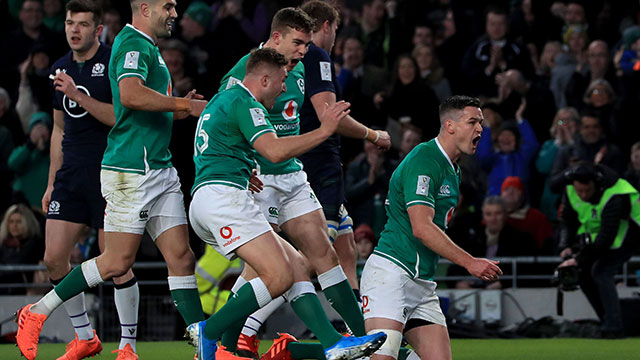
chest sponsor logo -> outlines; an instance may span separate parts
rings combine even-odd
[[[331,66],[329,62],[319,62],[320,66],[320,70],[321,80],[324,81],[332,81]]]
[[[451,195],[451,190],[450,185],[446,184],[445,184],[440,187],[438,195],[442,197],[446,197]]]
[[[63,107],[65,111],[70,117],[74,118],[78,118],[82,117],[88,113],[82,106],[75,101],[72,100],[65,95],[64,94],[62,101]],[[84,92],[86,95],[91,96],[89,90],[85,87],[81,85],[76,85],[77,89]]]
[[[301,93],[304,94],[305,92],[305,84],[304,79],[298,79],[297,82],[297,84],[299,88]]]
[[[452,218],[455,211],[455,207],[451,207],[447,212],[445,216],[444,222],[444,226],[446,230]]]
[[[265,117],[263,109],[259,108],[250,108],[249,110],[255,127],[266,125],[267,124],[266,117]]]
[[[104,76],[104,73],[106,68],[104,64],[102,63],[95,63],[92,68],[92,72],[91,76],[94,77],[100,77]]]
[[[54,200],[55,201],[51,201],[48,208],[48,214],[51,215],[58,215],[60,210],[60,203]]]
[[[290,100],[285,103],[282,113],[283,118],[288,121],[293,121],[297,119],[298,110],[298,106],[297,102],[293,100]]]
[[[429,191],[429,187],[430,177],[425,175],[419,175],[418,178],[417,183],[416,194],[418,195],[422,195],[427,196],[427,195]]]
[[[125,57],[124,66],[122,66],[126,69],[138,69],[139,56],[139,52],[137,51],[131,51],[126,53]]]

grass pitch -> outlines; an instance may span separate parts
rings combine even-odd
[[[569,360],[640,360],[640,338],[630,338],[621,340],[569,339],[452,339],[452,347],[453,359],[460,360]],[[189,360],[193,359],[193,348],[183,342],[138,342],[137,350],[141,360],[165,360],[182,359]],[[40,344],[37,360],[55,360],[64,352],[65,344]],[[10,345],[0,345],[0,360],[25,359],[19,355],[17,347]],[[116,355],[109,353],[117,348],[117,343],[103,343],[103,353],[95,360],[115,359]],[[266,352],[272,342],[265,340],[260,343],[260,353]]]

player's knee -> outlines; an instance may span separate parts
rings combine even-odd
[[[67,273],[69,266],[69,258],[64,256],[60,256],[52,252],[47,252],[46,250],[43,260],[46,266],[48,271],[53,278],[57,278],[56,273],[63,272]],[[63,276],[65,274],[60,274]]]
[[[272,295],[273,297],[278,296],[282,294],[290,288],[293,284],[293,270],[287,263],[287,267],[286,271],[276,273],[274,272],[260,276]]]
[[[168,256],[165,255],[165,259],[167,266],[171,273],[178,274],[193,274],[195,266],[195,256],[189,245],[177,252],[173,253]]]

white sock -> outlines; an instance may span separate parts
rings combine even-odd
[[[57,294],[54,289],[49,292],[30,308],[31,312],[39,314],[43,314],[49,317],[54,310],[60,306],[63,302],[61,298]]]
[[[140,297],[138,284],[135,277],[122,285],[115,284],[114,295],[114,300],[118,314],[121,328],[121,340],[119,345],[119,349],[123,349],[129,343],[135,353],[136,349],[136,344],[139,301]]]
[[[261,309],[263,307],[273,300],[268,289],[259,276],[249,281],[249,284],[252,288],[258,304]]]
[[[241,333],[247,336],[252,336],[257,334],[263,324],[281,305],[285,303],[285,300],[283,296],[279,296],[271,301],[271,302],[250,315],[245,323]]]
[[[77,295],[64,302],[64,306],[74,328],[74,330],[80,340],[90,340],[95,336],[87,314],[85,303],[84,292]]]
[[[241,276],[239,276],[233,286],[231,290],[232,293],[237,294],[238,290],[245,284],[247,283],[246,279],[245,279]]]

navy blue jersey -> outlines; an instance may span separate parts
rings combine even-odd
[[[53,108],[63,112],[65,124],[64,129],[64,136],[62,141],[63,161],[64,165],[84,165],[101,164],[102,157],[107,144],[107,138],[110,128],[97,120],[77,103],[70,99],[63,93],[53,89]],[[101,44],[93,58],[88,60],[81,66],[73,59],[71,51],[57,61],[51,68],[51,73],[55,75],[56,69],[65,70],[68,75],[72,77],[78,89],[100,102],[113,103],[108,75],[108,66],[111,52],[111,48],[105,44]]]
[[[334,65],[326,51],[312,43],[303,59],[303,63],[305,68],[305,99],[300,112],[300,133],[306,133],[320,127],[320,123],[310,98],[315,94],[327,91],[332,92],[336,94],[336,100],[340,99],[339,85],[336,78]],[[340,145],[340,140],[339,135],[335,134],[313,149],[298,158],[303,162],[305,170],[312,168],[320,159],[324,164],[328,161],[336,162],[337,166],[341,166],[339,153]]]

